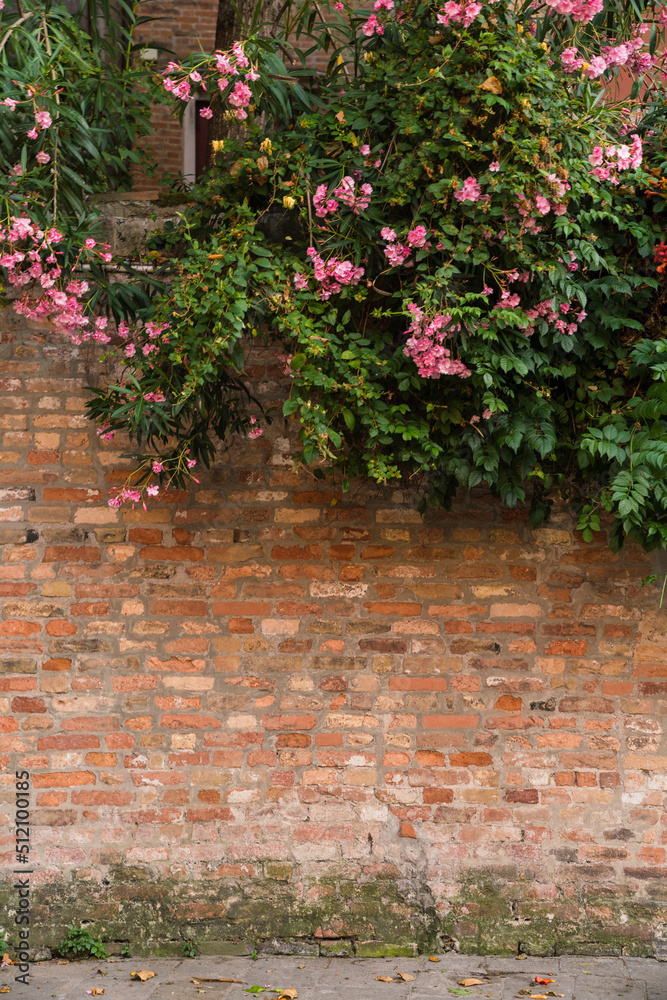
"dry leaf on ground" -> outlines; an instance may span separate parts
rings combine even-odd
[[[2,957],[2,959],[0,963],[0,967],[4,967],[7,965],[15,964],[11,958],[10,959],[9,953],[5,952]]]
[[[396,974],[405,982],[410,982],[415,981],[416,977],[411,974],[400,972]]]
[[[91,990],[86,991],[88,995],[98,996],[102,996],[105,992],[104,988],[93,987]]]
[[[434,962],[439,962],[439,959],[436,957],[431,956],[429,959],[429,961]]]
[[[1,987],[0,989],[0,993],[6,993],[10,992],[11,987]]]
[[[137,972],[131,972],[131,978],[139,980],[143,982],[153,977],[157,974],[151,971],[143,969]]]
[[[292,988],[288,988],[290,989],[283,990],[277,998],[277,1000],[294,1000],[299,997],[296,989]]]
[[[548,1000],[547,995],[545,994],[530,994],[530,1000]]]
[[[483,985],[485,981],[475,978],[468,978],[459,981],[459,985],[466,987],[477,985]]]
[[[535,976],[534,981],[536,984],[545,985],[556,981],[552,978],[541,976]]]
[[[378,981],[387,982],[393,982],[395,978],[391,977],[381,976],[376,976],[376,980]]]

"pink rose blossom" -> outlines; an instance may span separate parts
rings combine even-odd
[[[207,119],[211,119],[213,116],[213,111],[208,107],[206,107],[201,109],[199,113],[201,118]]]

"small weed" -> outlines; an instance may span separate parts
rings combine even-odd
[[[131,957],[131,951],[129,943],[126,943],[120,953],[121,957]]]
[[[200,954],[199,949],[195,941],[189,938],[183,941],[182,945],[182,949],[184,957],[195,958]]]
[[[107,953],[101,938],[95,939],[88,929],[78,928],[70,926],[67,935],[55,950],[55,954],[61,957],[73,956],[78,957],[88,956],[100,959],[107,959]]]
[[[258,959],[258,953],[257,948],[255,948],[250,956],[253,961],[257,961]]]

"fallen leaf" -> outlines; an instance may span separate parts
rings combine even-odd
[[[144,982],[156,975],[154,972],[147,970],[143,969],[139,971],[131,973],[131,978],[139,980]]]
[[[299,965],[298,968],[300,969],[304,969],[305,967],[305,965]]]
[[[499,80],[494,76],[490,76],[480,85],[480,89],[490,92],[496,95],[502,94],[502,86]]]
[[[439,959],[436,957],[431,956],[429,959],[429,961],[434,962],[439,962]]]
[[[6,993],[10,992],[11,987],[1,987],[0,989],[0,993]]]
[[[404,982],[408,982],[415,981],[416,977],[408,973],[398,972],[397,974]]]
[[[475,985],[483,985],[485,982],[476,978],[467,978],[458,982],[461,985],[467,987]]]
[[[58,960],[56,964],[60,965],[69,964],[70,964],[69,960],[61,959],[62,960]]]
[[[340,123],[344,123],[345,121],[345,115],[343,111],[342,110],[337,113],[335,117],[338,122]]]
[[[472,990],[462,988],[458,987],[448,988],[448,992],[454,995],[460,996],[464,995],[468,995],[472,993]]]
[[[381,976],[376,976],[376,980],[378,981],[387,982],[393,982],[395,978],[391,977]]]
[[[296,989],[290,988],[289,989],[283,990],[277,998],[277,1000],[294,1000],[299,997]]]
[[[561,993],[556,993],[552,991],[548,991],[547,996],[552,997],[563,997],[566,995]]]
[[[536,984],[540,984],[545,985],[551,983],[555,981],[553,978],[549,978],[541,976],[535,976],[534,981]]]
[[[10,958],[9,953],[5,952],[2,957],[1,963],[0,964],[0,968],[9,965],[14,964],[13,960]]]
[[[548,1000],[547,995],[545,994],[530,994],[530,1000]]]
[[[202,982],[221,982],[236,983],[241,984],[245,982],[245,981],[238,980],[229,978],[221,978],[217,977],[213,978],[197,977],[192,979],[192,982],[196,984]]]
[[[522,954],[521,955],[517,955],[515,960],[526,960],[528,957],[528,955]]]
[[[104,988],[93,987],[92,989],[87,991],[88,994],[95,996],[102,996],[105,992]]]

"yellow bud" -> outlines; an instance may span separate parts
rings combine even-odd
[[[222,151],[224,144],[224,140],[212,140],[212,149],[214,153]]]
[[[287,209],[291,209],[295,207],[296,201],[294,197],[288,196],[283,196],[283,207]]]
[[[263,140],[259,147],[261,152],[271,155],[272,151],[272,144],[271,140],[267,138],[267,139]]]

